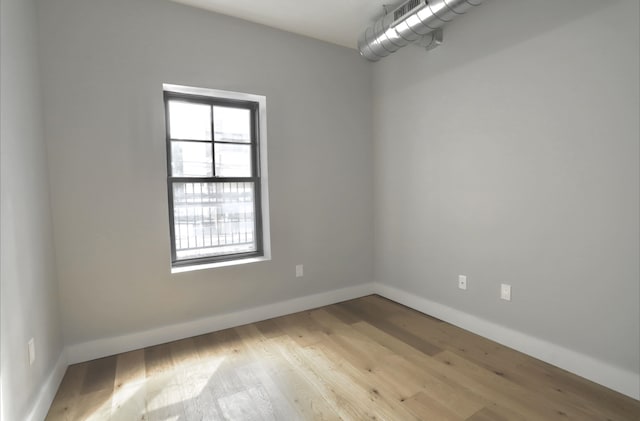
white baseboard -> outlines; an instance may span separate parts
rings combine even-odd
[[[50,373],[45,381],[42,385],[32,408],[26,418],[29,421],[37,421],[44,420],[47,414],[63,378],[67,367],[67,361],[65,352],[63,350]]]
[[[100,339],[68,346],[67,353],[69,364],[73,364],[120,353],[212,332],[272,318],[373,294],[373,283],[368,283],[297,298],[240,311],[209,317],[115,337]]]
[[[45,415],[66,368],[66,363],[73,364],[172,341],[294,313],[376,293],[382,296],[512,348],[636,399],[640,399],[640,376],[636,373],[625,370],[589,356],[477,317],[402,290],[386,285],[377,283],[359,285],[288,300],[253,308],[129,334],[71,345],[66,348],[66,360],[62,356],[43,387],[29,421],[43,418],[38,416],[43,410]]]
[[[447,322],[551,364],[636,399],[640,399],[640,374],[622,369],[592,357],[526,334],[477,317],[399,289],[378,283],[374,283],[374,289],[375,293],[419,311]]]

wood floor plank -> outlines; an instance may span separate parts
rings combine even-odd
[[[206,359],[215,361],[213,369],[207,370],[208,379],[202,393],[203,396],[210,396],[210,416],[214,419],[244,419],[236,418],[241,416],[247,419],[257,419],[260,413],[258,409],[265,409],[264,404],[259,408],[255,406],[243,408],[247,401],[254,400],[259,403],[264,401],[264,393],[260,390],[256,390],[255,384],[249,384],[242,372],[247,366],[253,363],[249,349],[243,343],[242,339],[234,328],[206,335],[205,337],[212,348],[208,351],[214,353]],[[268,413],[265,419],[272,419],[273,414]]]
[[[362,320],[361,318],[344,309],[340,304],[333,304],[325,307],[326,312],[327,311],[335,317],[339,319],[346,324],[352,324]]]
[[[188,338],[183,340],[174,342],[168,344],[173,364],[174,379],[171,384],[175,383],[179,388],[177,392],[182,404],[185,419],[206,419],[208,415],[215,414],[220,417],[220,413],[217,407],[210,406],[213,398],[207,386],[211,378],[212,367],[208,365],[208,361],[200,359],[197,349],[196,341],[192,338]]]
[[[449,325],[434,323],[428,319],[418,320],[412,315],[392,315],[391,320],[409,331],[432,338],[448,350],[522,386],[533,388],[539,393],[545,393],[548,399],[570,401],[577,406],[590,411],[594,400],[606,400],[606,396],[615,396],[618,405],[604,405],[597,412],[605,419],[614,420],[638,417],[637,413],[638,409],[633,403],[633,399],[622,397],[618,394],[572,374],[564,371],[489,340]],[[549,372],[542,373],[543,367],[551,368]]]
[[[125,419],[135,421],[145,420],[146,402],[146,375],[144,361],[144,350],[140,349],[118,355],[117,360],[114,395],[112,399],[111,416],[112,419]]]
[[[115,378],[117,356],[113,356],[91,361],[77,366],[69,367],[61,385],[60,391],[51,406],[47,419],[75,420],[82,419],[106,419],[110,417]]]
[[[173,363],[171,356],[170,346],[167,344],[162,344],[160,345],[152,346],[144,349],[144,353],[145,373],[147,378],[152,377],[157,374],[160,374],[171,371],[173,367]]]
[[[587,412],[592,412],[603,419],[609,421],[621,421],[635,418],[640,419],[640,412],[638,401],[621,395],[578,376],[538,360],[531,360],[519,365],[517,370],[509,371],[506,375],[510,380],[528,389],[533,389],[542,394],[548,399],[569,402]]]
[[[371,305],[358,301],[352,301],[342,304],[342,308],[358,316],[361,320],[365,321],[381,330],[382,330],[428,355],[434,355],[442,351],[442,349],[423,337],[418,336],[402,328],[401,326],[393,324],[389,319],[398,312],[387,314],[379,309],[371,308]]]
[[[432,363],[431,358],[407,344],[367,323],[361,322],[353,325],[355,329],[372,338],[381,345],[386,347],[394,352],[388,361],[383,361],[383,367],[393,367],[393,373],[399,377],[399,382],[410,383],[416,383],[421,389],[422,393],[449,409],[459,417],[466,418],[491,402],[468,389],[466,383],[458,382],[439,372],[428,370],[428,365]]]
[[[181,387],[177,378],[177,373],[174,371],[175,367],[171,354],[171,344],[162,344],[144,349],[145,362],[146,384],[146,416],[150,421],[172,419],[180,416],[185,413],[183,402],[181,398]]]
[[[255,323],[255,325],[266,338],[271,338],[284,335],[285,333],[272,318],[261,322]]]
[[[78,399],[74,404],[72,410],[72,419],[77,420],[99,421],[98,420],[110,419],[111,413],[111,405],[112,391],[105,389],[79,395]]]
[[[568,414],[574,414],[579,411],[562,406],[554,412],[553,405],[549,407],[536,404],[530,400],[531,396],[524,395],[517,385],[502,385],[498,388],[495,383],[503,380],[500,376],[479,366],[474,366],[473,370],[461,371],[454,367],[451,359],[458,358],[456,354],[446,351],[433,357],[427,357],[410,349],[407,345],[394,339],[381,339],[384,343],[415,363],[416,370],[422,369],[434,376],[441,381],[449,384],[454,389],[443,396],[435,397],[445,403],[447,398],[455,398],[468,387],[473,392],[481,397],[482,401],[475,401],[475,404],[480,406],[493,402],[501,404],[507,409],[528,419],[560,419]],[[469,395],[462,399],[456,399],[448,406],[460,412],[466,405],[472,405],[466,409],[469,416],[479,408],[470,403],[474,401]],[[376,335],[372,327],[365,324],[358,324],[354,326],[368,331],[371,336]],[[441,390],[441,388],[431,385],[426,389],[430,392]],[[484,377],[479,378],[473,374],[478,372],[484,369]],[[435,362],[446,365],[446,367],[439,367]],[[591,419],[589,415],[582,419]],[[547,406],[554,403],[547,401]],[[462,416],[466,413],[457,413]],[[465,361],[461,357],[459,361]]]
[[[289,336],[301,346],[306,346],[314,343],[320,340],[313,333],[320,331],[322,329],[310,318],[310,312],[302,312],[287,316],[281,317],[274,320],[277,325],[283,330],[286,331]]]
[[[264,363],[258,374],[264,383],[270,384],[272,389],[277,389],[281,398],[289,402],[290,406],[296,410],[296,414],[288,417],[290,419],[335,420],[339,419],[338,415],[322,397],[317,389],[303,378],[286,360],[282,353],[277,351],[273,344],[278,342],[278,338],[285,335],[279,335],[269,338],[261,335],[263,330],[259,329],[260,334],[256,334],[255,328],[251,324],[237,329],[241,337],[246,340],[246,344],[253,350],[255,358]]]
[[[460,357],[456,354],[449,351],[445,351],[433,358],[451,368],[462,373],[469,378],[472,378],[496,392],[497,397],[494,401],[501,404],[509,400],[529,409],[541,419],[549,420],[558,419],[585,420],[596,420],[597,416],[585,412],[567,402],[551,401],[543,398],[535,391],[526,389],[493,372]]]
[[[464,420],[450,409],[421,391],[414,395],[405,401],[405,405],[415,414],[419,416],[423,419],[449,421],[459,421]]]
[[[295,419],[297,412],[283,396],[274,381],[268,373],[275,363],[274,358],[275,353],[263,348],[265,337],[255,325],[248,325],[234,329],[238,335],[246,352],[250,363],[238,368],[237,373],[253,401],[253,408],[256,413],[253,417],[261,417],[261,419]]]
[[[432,318],[422,318],[419,313],[412,311],[389,316],[389,322],[394,326],[409,333],[429,341],[443,350],[447,350],[458,354],[465,358],[469,359],[494,371],[501,372],[510,368],[514,368],[527,361],[530,357],[497,343],[457,327]]]
[[[385,420],[402,419],[406,420],[415,419],[411,414],[392,403],[374,387],[369,388],[355,382],[350,375],[355,371],[344,362],[339,363],[329,358],[316,348],[310,347],[293,347],[289,346],[286,354],[292,363],[298,367],[306,378],[319,389],[323,391],[325,398],[336,404],[335,410],[342,418],[352,420]]]
[[[378,296],[363,298],[117,355],[69,367],[48,413],[46,420],[174,420],[364,420],[533,421],[571,420],[640,421],[640,402],[491,341]]]
[[[482,408],[482,409],[467,419],[467,421],[511,421],[510,418],[505,417],[502,415],[488,408]]]
[[[528,421],[529,419],[521,414],[509,409],[502,406],[492,401],[488,406],[483,408],[467,420],[481,419],[479,420],[486,419],[498,421],[506,420],[511,421]]]
[[[99,391],[105,390],[109,390],[113,391],[115,380],[117,356],[112,356],[94,360],[89,362],[82,386],[81,394],[88,394]]]
[[[88,362],[74,365],[68,367],[47,415],[47,420],[53,420],[74,421],[75,411],[86,372]]]
[[[334,361],[342,361],[346,364],[338,363],[341,370],[349,372],[353,370],[357,370],[351,377],[357,379],[366,387],[376,391],[376,395],[389,399],[389,405],[393,407],[404,407],[418,419],[425,417],[432,419],[461,419],[456,416],[448,409],[442,405],[435,403],[429,407],[422,406],[423,411],[418,413],[411,410],[410,403],[418,404],[419,398],[407,402],[410,397],[418,395],[423,388],[423,383],[426,379],[415,376],[416,372],[412,369],[406,370],[402,373],[399,369],[402,365],[410,365],[404,358],[393,353],[391,349],[376,341],[374,337],[364,334],[350,326],[344,326],[339,320],[323,309],[319,309],[312,312],[312,318],[327,329],[329,333],[324,341],[314,345],[320,349]],[[478,407],[474,407],[470,413],[476,411]]]

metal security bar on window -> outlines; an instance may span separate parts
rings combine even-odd
[[[250,181],[223,183],[173,183],[173,193],[174,223],[176,246],[176,256],[179,260],[210,256],[251,252],[256,250],[254,186]]]

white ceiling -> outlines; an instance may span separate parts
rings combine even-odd
[[[258,23],[351,48],[356,48],[358,36],[377,18],[383,14],[382,4],[398,3],[394,0],[284,0],[172,0],[177,2]]]

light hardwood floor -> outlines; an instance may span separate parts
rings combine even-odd
[[[69,367],[48,415],[47,420],[339,420],[461,420],[482,421],[517,420],[640,420],[640,402],[627,397],[518,352],[378,296],[363,298],[253,324],[121,354]]]

